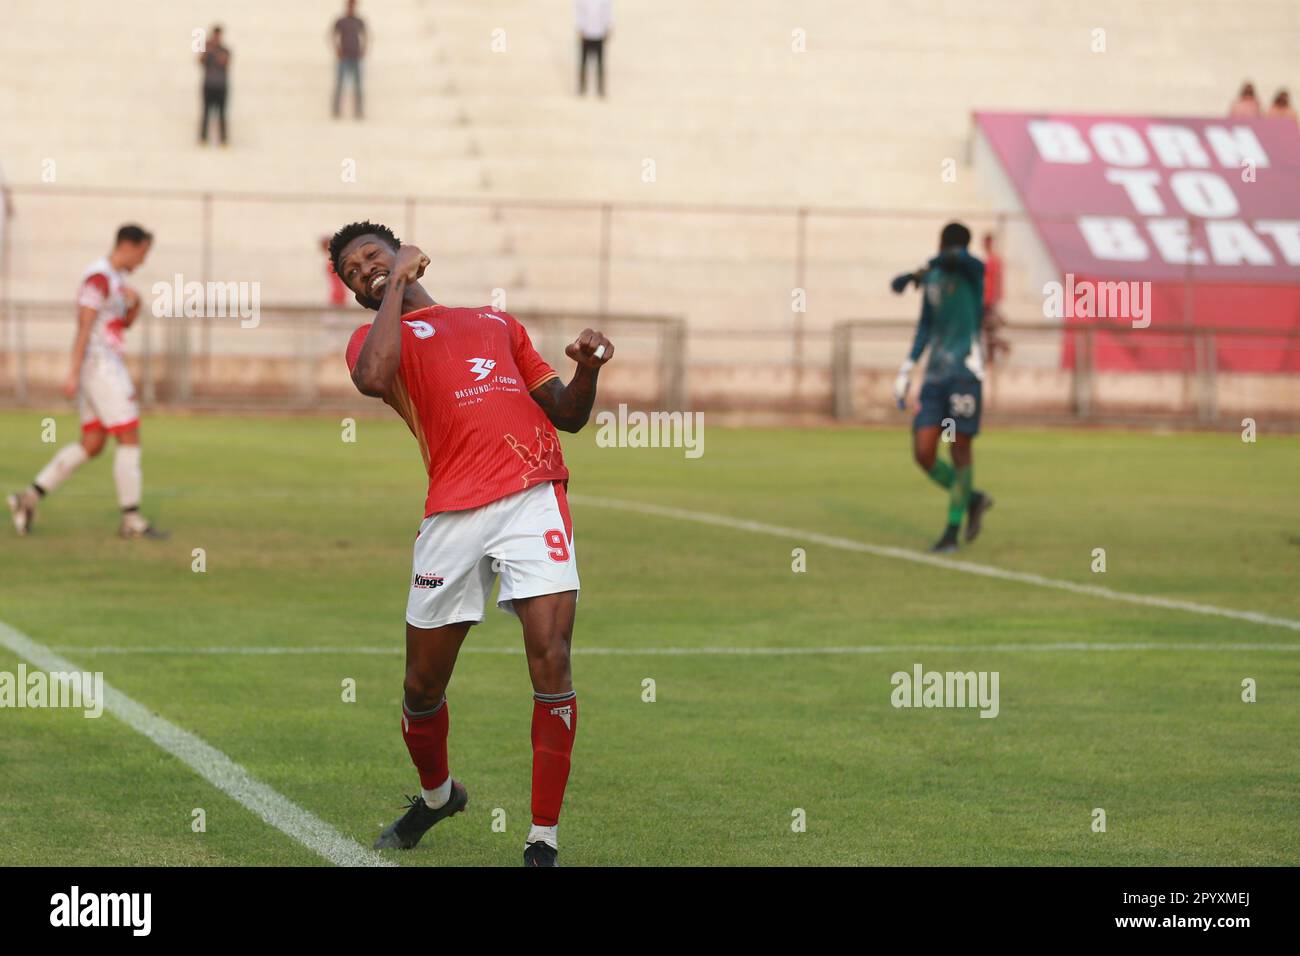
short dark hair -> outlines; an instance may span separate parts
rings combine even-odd
[[[946,249],[954,246],[967,247],[971,239],[971,232],[966,226],[959,222],[951,222],[945,226],[941,232],[940,243],[941,248]]]
[[[343,250],[357,237],[365,235],[374,235],[389,245],[395,250],[401,247],[401,241],[388,226],[367,221],[349,223],[339,229],[329,240],[329,254],[336,274],[342,275],[340,259]]]
[[[135,245],[153,242],[153,235],[142,227],[136,224],[127,224],[120,227],[116,234],[116,244],[129,243]]]

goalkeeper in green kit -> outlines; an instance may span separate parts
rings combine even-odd
[[[940,554],[957,551],[963,518],[967,543],[979,534],[983,517],[993,504],[991,496],[973,488],[973,440],[979,430],[982,396],[983,367],[980,349],[980,330],[983,308],[984,264],[969,253],[970,230],[955,221],[942,229],[939,254],[918,271],[897,276],[891,286],[899,294],[912,282],[923,292],[922,308],[911,352],[901,366],[893,389],[898,408],[903,409],[913,370],[928,344],[929,351],[913,427],[913,450],[917,465],[948,494],[947,522],[943,534],[931,550]],[[942,432],[951,444],[952,464],[938,457],[938,442]]]

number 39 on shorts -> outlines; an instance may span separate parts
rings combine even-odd
[[[977,406],[974,394],[952,394],[950,397],[950,408],[951,412],[954,416],[965,417],[970,417],[975,414]]]

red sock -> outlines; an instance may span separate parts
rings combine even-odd
[[[403,703],[402,736],[418,773],[422,789],[434,790],[449,778],[447,747],[449,724],[449,707],[445,698],[434,712],[412,717]]]
[[[570,767],[570,759],[577,728],[577,710],[576,693],[570,692],[562,695],[535,695],[532,728],[533,765],[532,776],[532,823],[541,826],[557,826]]]

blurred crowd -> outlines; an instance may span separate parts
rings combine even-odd
[[[1288,89],[1279,88],[1275,94],[1270,107],[1265,112],[1259,100],[1253,83],[1247,80],[1242,86],[1237,98],[1230,107],[1229,117],[1233,119],[1248,119],[1264,117],[1271,118],[1284,118],[1297,123],[1297,114],[1290,101]]]

